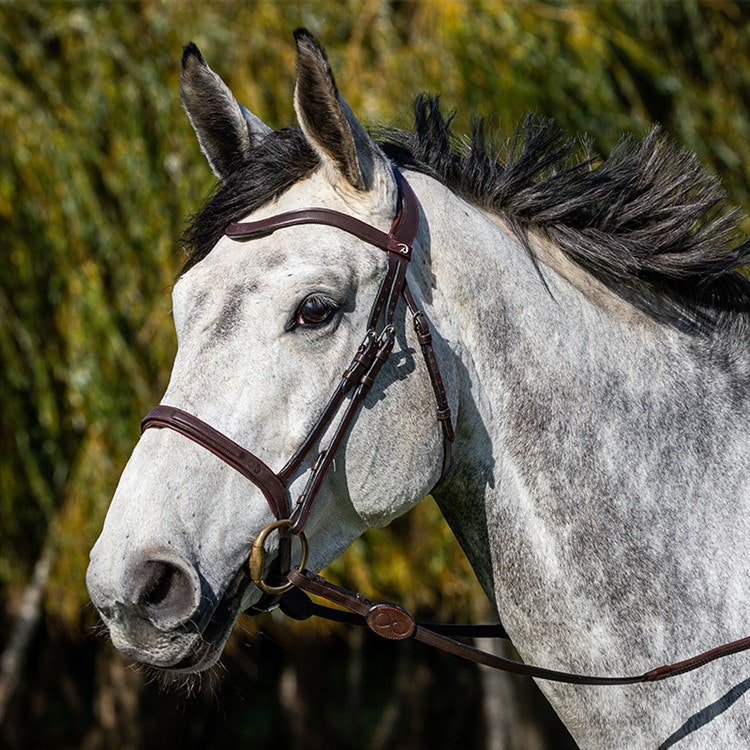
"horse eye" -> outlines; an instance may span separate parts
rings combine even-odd
[[[333,301],[322,295],[314,294],[305,298],[298,308],[295,315],[293,327],[301,326],[310,328],[315,327],[319,327],[328,322],[338,309],[338,307]]]

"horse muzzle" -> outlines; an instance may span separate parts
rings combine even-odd
[[[113,645],[126,656],[140,663],[175,672],[194,672],[209,668],[217,661],[239,613],[244,595],[250,582],[244,565],[219,599],[207,592],[195,567],[187,560],[171,550],[154,551],[131,563],[117,581],[109,580],[108,573],[100,563],[94,549],[87,574],[87,585],[92,600],[109,632]]]

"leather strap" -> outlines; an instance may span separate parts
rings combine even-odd
[[[442,471],[441,475],[445,475],[451,460],[453,442],[455,437],[450,408],[445,387],[432,344],[432,336],[429,322],[424,312],[419,309],[408,285],[404,290],[404,296],[413,315],[413,323],[427,368],[437,405],[436,416],[440,423],[443,434],[443,443],[444,449]]]
[[[142,432],[149,428],[158,427],[168,427],[188,438],[210,451],[256,485],[264,495],[276,518],[288,518],[290,511],[287,492],[285,484],[263,461],[217,430],[193,415],[178,408],[165,405],[156,405],[144,418],[141,423]]]
[[[312,603],[302,603],[298,593],[293,590],[283,596],[281,609],[300,620],[313,615],[353,624],[365,624],[373,633],[390,640],[401,640],[412,637],[421,642],[461,658],[498,670],[551,681],[582,685],[624,685],[658,681],[694,670],[718,659],[750,649],[750,637],[739,639],[673,664],[662,665],[641,674],[622,676],[604,676],[580,674],[540,667],[486,652],[456,640],[455,637],[509,637],[501,625],[458,625],[453,627],[442,624],[417,623],[411,615],[400,606],[388,603],[374,604],[361,594],[347,591],[306,570],[292,568],[288,577],[297,589],[323,598],[345,608],[351,615]]]
[[[411,257],[411,247],[418,228],[419,217],[417,201],[410,187],[399,171],[394,169],[393,173],[399,190],[399,207],[390,231],[386,233],[354,217],[331,209],[321,208],[310,208],[286,212],[254,222],[232,223],[226,229],[226,235],[235,240],[248,240],[272,233],[276,230],[304,224],[316,224],[332,226],[354,235],[368,243],[387,251],[407,258]]]
[[[279,473],[279,478],[285,483],[289,481],[324,431],[334,418],[346,395],[359,381],[361,377],[369,366],[375,354],[377,339],[373,329],[369,329],[350,364],[345,370],[337,387],[313,426],[309,431],[300,446]]]
[[[272,233],[276,230],[298,225],[315,224],[333,226],[348,232],[369,243],[391,252],[406,256],[410,255],[410,247],[400,242],[391,235],[381,231],[355,218],[331,209],[319,208],[311,208],[281,213],[267,219],[251,222],[230,224],[226,230],[226,236],[236,240],[248,240]]]
[[[293,525],[289,528],[290,533],[296,534],[302,531],[308,519],[318,492],[336,455],[346,433],[353,422],[359,408],[383,364],[387,360],[393,345],[394,336],[391,328],[385,330],[378,339],[371,362],[360,377],[358,384],[339,422],[328,446],[318,457],[312,466],[308,482],[292,513]]]
[[[331,621],[357,626],[366,626],[367,624],[361,616],[349,611],[323,605],[314,601],[300,588],[294,587],[282,595],[279,602],[279,607],[284,614],[293,619],[303,621],[315,616]],[[478,638],[495,638],[510,639],[501,623],[486,624],[422,623],[417,622],[416,625],[453,638],[469,637]]]

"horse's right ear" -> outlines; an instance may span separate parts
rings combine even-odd
[[[230,90],[220,77],[208,67],[197,46],[191,42],[184,46],[180,79],[180,89],[183,105],[198,138],[201,148],[216,176],[222,180],[250,159],[254,141],[272,130],[258,118],[237,102]]]

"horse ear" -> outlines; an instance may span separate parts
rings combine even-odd
[[[219,76],[209,68],[196,45],[191,42],[184,46],[180,79],[180,89],[183,105],[199,141],[201,149],[206,156],[212,169],[218,178],[223,180],[239,166],[250,159],[254,140],[267,134],[272,130],[258,118],[237,102],[230,90]]]
[[[385,157],[340,95],[325,52],[312,35],[304,28],[294,32],[298,52],[297,75],[294,98],[296,113],[301,127],[307,139],[320,156],[334,183],[343,176],[350,185],[359,191],[370,191],[376,185],[378,174],[385,166],[388,183],[393,179]]]

